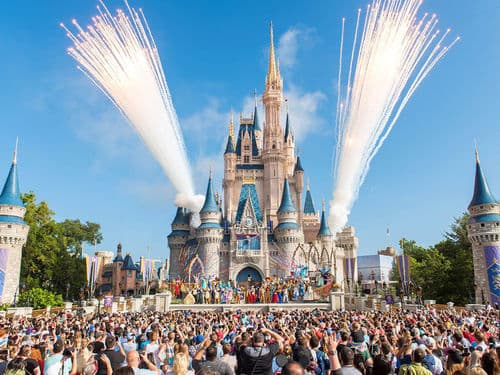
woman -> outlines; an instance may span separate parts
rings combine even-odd
[[[16,358],[25,363],[25,367],[24,367],[26,375],[41,375],[40,367],[39,366],[38,362],[34,359],[30,358],[31,352],[31,346],[29,345],[23,345],[20,350]]]
[[[166,375],[194,375],[194,371],[193,370],[189,370],[189,365],[190,359],[188,354],[184,352],[180,352],[175,355],[173,363],[172,368],[163,373]]]

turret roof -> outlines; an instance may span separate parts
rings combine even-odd
[[[320,229],[318,233],[319,236],[332,236],[332,233],[329,227],[328,223],[326,219],[325,210],[323,206],[321,218]]]
[[[314,214],[316,213],[313,201],[309,187],[306,192],[306,194],[304,206],[304,214]]]
[[[235,153],[235,151],[232,137],[233,136],[229,135],[227,141],[225,152],[224,154],[233,153]]]
[[[474,189],[474,193],[471,201],[468,207],[477,205],[486,204],[497,203],[490,190],[485,176],[484,175],[481,168],[479,158],[476,150],[476,168]]]
[[[217,204],[213,190],[212,182],[212,178],[210,175],[209,179],[206,192],[205,201],[203,206],[200,212],[218,212],[219,210],[218,204]]]
[[[283,191],[281,203],[279,207],[278,212],[295,212],[296,210],[291,197],[289,185],[288,180],[289,179],[285,178]]]
[[[133,270],[138,271],[137,267],[134,263],[130,254],[127,254],[124,259],[124,262],[121,268],[123,270]]]
[[[294,168],[294,172],[298,172],[299,171],[303,172],[304,170],[302,166],[300,156],[297,156],[296,163]]]
[[[0,205],[4,205],[17,206],[24,207],[20,194],[18,179],[17,170],[17,143],[16,145],[16,149],[14,153],[14,157],[6,180],[2,191],[0,195]]]

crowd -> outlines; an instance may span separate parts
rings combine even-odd
[[[451,310],[439,311],[428,309],[417,312],[400,311],[378,312],[301,310],[269,312],[194,312],[190,311],[162,313],[155,312],[84,315],[69,313],[33,318],[0,318],[0,375],[218,375],[269,375],[274,374],[313,375],[385,375],[389,374],[412,375],[500,375],[500,329],[499,310],[491,309],[473,312]]]
[[[249,276],[247,280],[242,282],[236,282],[232,280],[226,282],[213,278],[206,278],[196,279],[194,283],[186,283],[179,279],[172,282],[170,286],[171,291],[175,299],[184,301],[188,304],[228,304],[233,303],[237,304],[242,303],[282,303],[297,302],[306,300],[318,299],[328,294],[329,289],[332,285],[332,279],[330,273],[318,274],[314,281],[307,277],[295,276],[286,278],[280,277],[268,277],[262,282],[256,282]]]

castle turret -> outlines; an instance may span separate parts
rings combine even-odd
[[[484,303],[488,301],[492,303],[500,303],[500,288],[497,288],[496,281],[500,272],[500,205],[496,200],[490,190],[488,184],[481,167],[477,151],[476,149],[476,168],[473,197],[468,207],[470,218],[467,224],[468,238],[472,244],[476,303]]]
[[[317,240],[317,236],[319,229],[319,217],[318,213],[315,209],[312,196],[310,189],[309,181],[306,188],[306,193],[305,200],[302,217],[302,226],[304,233],[304,238],[306,243],[312,243]]]
[[[298,223],[297,225],[297,211],[292,201],[288,179],[285,179],[283,188],[283,192],[280,206],[279,206],[277,214],[279,224],[274,231],[274,236],[280,247],[286,260],[290,263],[290,267],[294,261],[296,265],[301,263],[302,259],[293,259],[295,251],[299,243],[303,242],[303,233]]]
[[[253,122],[253,126],[255,134],[256,141],[259,148],[260,150],[262,147],[262,141],[263,143],[262,134],[262,128],[261,128],[258,116],[257,100],[257,96],[255,91],[254,93],[255,103],[254,109]]]
[[[22,249],[27,239],[29,228],[23,220],[26,210],[22,201],[19,188],[17,169],[17,144],[10,170],[0,196],[0,303],[13,303],[19,285]]]
[[[297,157],[294,161],[294,170],[293,174],[295,185],[295,191],[296,195],[295,200],[297,202],[298,212],[298,223],[302,223],[303,219],[302,206],[301,208],[302,198],[302,194],[304,187],[304,170],[301,162],[300,155],[297,155]]]
[[[169,274],[171,279],[184,276],[186,266],[181,258],[181,253],[190,233],[190,220],[189,215],[185,209],[181,207],[178,207],[175,217],[171,224],[172,232],[167,236],[170,253],[170,267]]]
[[[124,294],[123,285],[121,281],[121,268],[123,264],[122,248],[122,244],[120,242],[117,246],[117,252],[115,258],[113,259],[112,270],[112,292],[114,296],[120,296]]]
[[[321,217],[320,226],[317,237],[321,247],[321,266],[327,265],[331,268],[335,266],[332,264],[333,258],[332,256],[334,252],[334,238],[327,221],[325,211],[325,203],[323,200]]]
[[[295,154],[295,142],[289,117],[288,108],[287,110],[285,127],[284,140],[284,144],[286,160],[287,170],[286,169],[287,176],[294,174],[295,170],[296,161]]]
[[[223,237],[223,229],[220,224],[221,220],[221,215],[219,207],[217,203],[213,189],[211,173],[210,174],[204,204],[200,212],[201,225],[196,229],[199,246],[198,254],[203,266],[202,272],[204,276],[219,276],[219,252],[221,248],[221,244]]]

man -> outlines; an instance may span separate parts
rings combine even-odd
[[[116,344],[116,339],[112,336],[107,336],[105,340],[106,349],[104,353],[108,358],[110,360],[113,371],[119,368],[124,364],[126,356],[121,345],[118,343],[118,352],[115,348]],[[98,375],[102,375],[106,374],[106,369],[99,368]]]
[[[192,365],[194,370],[197,375],[208,369],[214,370],[221,375],[235,375],[234,370],[225,362],[217,358],[217,349],[210,339],[205,339],[200,348],[197,352],[193,358]],[[205,357],[205,361],[203,361],[203,354]]]
[[[299,362],[291,361],[290,360],[282,369],[281,374],[284,375],[305,375],[305,371],[301,364]]]
[[[340,352],[340,359],[342,374],[345,375],[362,375],[360,371],[354,367],[353,362],[354,364],[354,354],[353,350],[348,347],[343,347]]]
[[[160,371],[155,366],[155,365],[148,360],[147,356],[143,355],[139,355],[138,351],[133,350],[128,353],[126,358],[127,362],[127,365],[131,367],[134,371],[135,375],[160,375]],[[147,369],[143,369],[139,368],[141,360],[147,367]]]
[[[71,356],[63,356],[64,346],[62,340],[57,340],[53,346],[53,354],[45,359],[44,366],[44,375],[73,375],[77,373],[76,361],[73,360],[73,352],[71,352]]]
[[[239,374],[265,375],[272,375],[272,362],[273,358],[278,352],[282,346],[283,342],[283,338],[278,334],[273,331],[263,327],[262,329],[254,333],[252,340],[252,344],[241,348],[239,355],[241,362],[241,367],[239,367]],[[265,335],[269,335],[274,341],[268,345],[265,344]]]
[[[402,365],[399,370],[398,375],[432,375],[432,372],[423,366],[422,363],[425,357],[425,352],[421,347],[415,349],[412,355],[412,362],[409,364]]]
[[[436,348],[435,340],[431,337],[427,337],[424,342],[425,342],[425,346],[427,350],[423,361],[423,365],[433,373],[433,375],[439,375],[443,373],[444,369],[441,361],[433,352]]]

